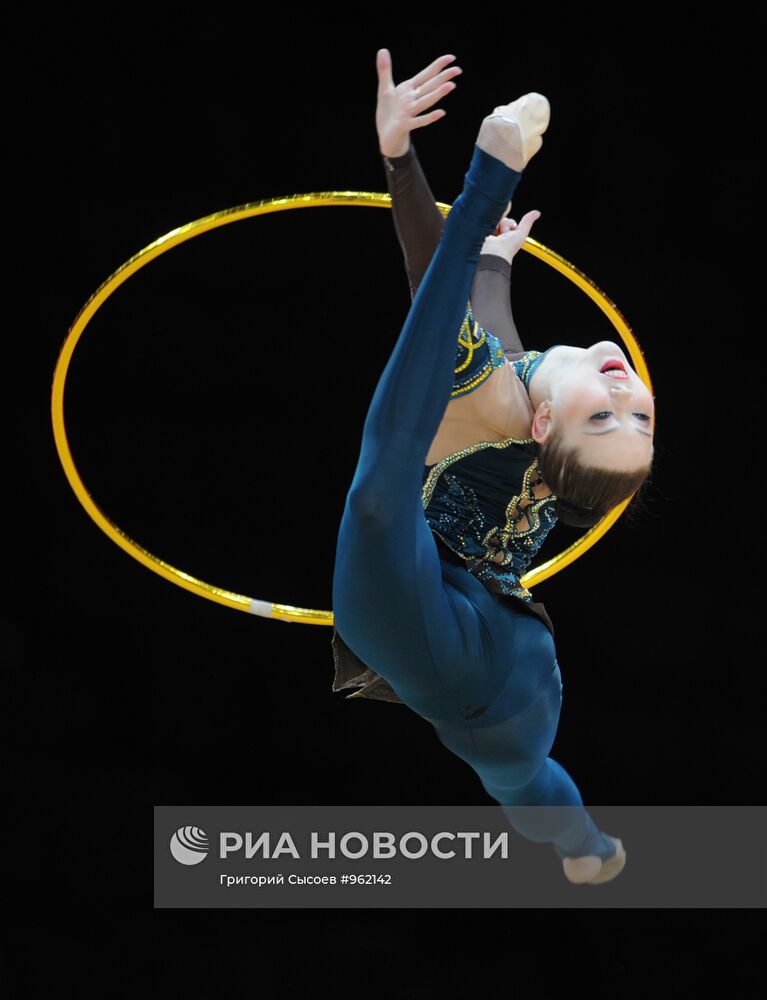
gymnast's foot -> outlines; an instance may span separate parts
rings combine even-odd
[[[624,868],[626,861],[626,853],[619,838],[609,837],[616,846],[616,853],[605,861],[594,855],[572,858],[563,858],[563,864],[565,875],[570,882],[577,884],[587,883],[598,884],[609,881],[617,876]]]
[[[480,147],[516,171],[522,171],[532,157],[542,146],[542,134],[548,126],[550,117],[550,104],[542,94],[531,92],[506,105],[497,106],[491,115],[483,120],[477,140]]]

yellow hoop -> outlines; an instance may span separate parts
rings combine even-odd
[[[392,208],[389,194],[347,191],[313,193],[270,199],[222,210],[172,230],[135,254],[103,282],[78,313],[61,347],[54,372],[51,407],[55,444],[65,473],[74,492],[91,518],[119,546],[144,565],[173,583],[201,596],[241,611],[291,622],[310,624],[334,625],[333,611],[314,610],[253,599],[204,582],[160,559],[133,540],[103,513],[87,491],[75,465],[67,439],[63,409],[65,380],[74,351],[80,337],[93,316],[110,295],[132,275],[160,255],[188,240],[210,230],[248,218],[273,212],[330,205],[347,205]],[[603,311],[620,335],[630,354],[636,371],[652,393],[652,385],[642,352],[630,328],[615,305],[588,277],[557,253],[528,236],[524,249],[553,267],[583,290]],[[567,549],[522,576],[520,583],[529,588],[559,572],[582,555],[598,541],[617,520],[632,498],[628,498],[614,508]],[[437,203],[444,216],[448,215],[451,205]]]

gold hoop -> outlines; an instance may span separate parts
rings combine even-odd
[[[201,596],[241,611],[286,621],[309,624],[334,625],[333,611],[308,609],[250,598],[204,582],[175,567],[148,551],[119,528],[97,505],[88,492],[75,465],[67,439],[63,407],[66,376],[76,345],[91,319],[110,295],[132,275],[162,254],[184,242],[210,230],[255,216],[294,209],[344,205],[391,208],[391,195],[369,192],[333,191],[274,198],[222,210],[172,230],[135,254],[103,282],[78,313],[60,349],[53,377],[51,408],[54,437],[58,454],[69,483],[88,514],[109,538],[142,564],[171,582]],[[652,385],[642,352],[630,328],[613,302],[581,271],[554,251],[528,236],[523,249],[553,267],[583,290],[598,306],[617,330],[629,352],[638,375],[652,392]],[[613,509],[568,548],[522,576],[520,583],[528,588],[542,582],[568,566],[592,547],[614,524],[630,502],[630,497]],[[437,203],[446,217],[452,206]]]

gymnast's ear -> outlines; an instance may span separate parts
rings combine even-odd
[[[532,437],[539,446],[544,444],[550,440],[553,434],[553,420],[552,405],[549,400],[545,400],[540,403],[535,412],[532,423],[530,432]]]

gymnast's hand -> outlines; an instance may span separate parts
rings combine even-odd
[[[523,245],[533,224],[541,215],[540,211],[532,210],[524,215],[518,224],[513,218],[502,217],[496,230],[496,234],[486,237],[481,250],[481,254],[491,254],[499,256],[511,263],[513,258]],[[509,202],[508,212],[511,206]]]
[[[409,134],[412,130],[428,125],[442,118],[446,113],[444,109],[436,109],[426,114],[422,113],[455,88],[451,78],[463,72],[458,66],[444,68],[457,57],[453,55],[440,56],[411,79],[404,81],[395,87],[393,83],[391,55],[386,48],[377,51],[376,62],[378,77],[376,124],[381,155],[392,157],[402,156],[408,151],[410,143]]]

